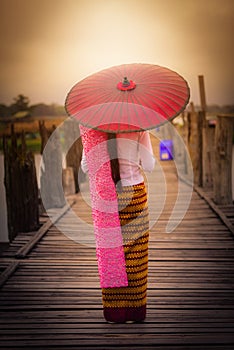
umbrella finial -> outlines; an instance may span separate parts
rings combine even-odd
[[[135,89],[136,85],[132,80],[129,81],[127,77],[124,77],[123,81],[118,83],[117,86],[118,89],[122,91],[131,90]]]
[[[124,77],[123,82],[122,83],[124,87],[126,87],[130,85],[130,83],[128,79],[126,78],[128,77]]]

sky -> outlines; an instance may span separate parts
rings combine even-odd
[[[191,90],[191,101],[200,104],[198,79],[198,75],[204,75],[207,104],[234,104],[234,0],[0,0],[0,103],[10,104],[19,93],[28,96],[32,104],[41,102],[64,104],[67,93],[74,84],[87,76],[105,68],[124,63],[148,63],[164,66],[176,71],[187,80]]]

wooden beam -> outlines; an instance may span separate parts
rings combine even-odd
[[[205,87],[204,80],[204,76],[202,75],[200,75],[198,76],[199,84],[200,97],[201,107],[202,111],[206,112],[207,107],[206,102]]]
[[[18,232],[25,232],[37,230],[39,226],[38,195],[38,190],[36,173],[35,162],[33,154],[26,149],[26,144],[24,131],[21,134],[21,143],[17,144],[17,135],[14,130],[14,124],[11,127],[11,142],[8,142],[8,140],[5,136],[3,140],[4,160],[4,181],[6,192],[7,212],[9,239],[10,243],[15,238]]]
[[[232,145],[234,129],[234,117],[227,116],[217,116],[217,123],[215,133],[215,160],[214,183],[214,199],[217,204],[232,204]]]
[[[20,263],[19,261],[13,261],[3,272],[0,276],[0,289],[4,284],[15,271]]]
[[[209,197],[202,189],[196,186],[194,186],[194,190],[198,193],[201,198],[205,200],[212,210],[216,213],[232,234],[234,237],[234,227],[223,212]]]
[[[199,83],[200,101],[201,107],[201,111],[199,112],[201,120],[202,120],[202,160],[201,158],[202,166],[202,172],[201,170],[200,174],[202,177],[202,183],[200,180],[199,182],[204,188],[211,187],[213,186],[212,167],[212,162],[213,146],[214,142],[213,137],[213,130],[209,128],[208,123],[206,119],[206,113],[207,109],[204,78],[203,74],[198,76]]]

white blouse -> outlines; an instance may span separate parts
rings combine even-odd
[[[153,170],[155,163],[155,159],[152,148],[149,132],[143,131],[144,132],[126,133],[121,133],[116,135],[118,159],[119,159],[120,174],[122,186],[126,186],[135,185],[140,183],[144,181],[142,173],[142,169],[145,171],[150,172]],[[88,168],[86,158],[83,152],[81,163],[81,167],[84,173],[88,173]]]

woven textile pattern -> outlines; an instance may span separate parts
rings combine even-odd
[[[149,229],[149,223],[147,199],[146,189],[144,184],[137,185],[123,187],[123,191],[118,194],[119,210],[120,221],[121,225],[124,244],[125,259],[129,285],[126,287],[109,289],[111,288],[103,288],[102,293],[104,313],[111,320],[113,314],[113,320],[115,320],[115,314],[118,320],[118,313],[122,315],[120,321],[127,321],[123,319],[124,310],[128,314],[127,318],[132,320],[131,313],[137,314],[138,308],[142,315],[142,309],[145,310],[146,306],[147,281],[148,265],[148,251]]]
[[[80,126],[84,150],[87,160],[89,175],[90,191],[92,206],[92,213],[96,245],[96,251],[101,288],[107,288],[127,286],[128,282],[125,264],[125,258],[123,246],[123,241],[122,237],[118,211],[118,203],[115,185],[112,179],[109,155],[107,149],[107,134],[103,132],[90,129]]]

